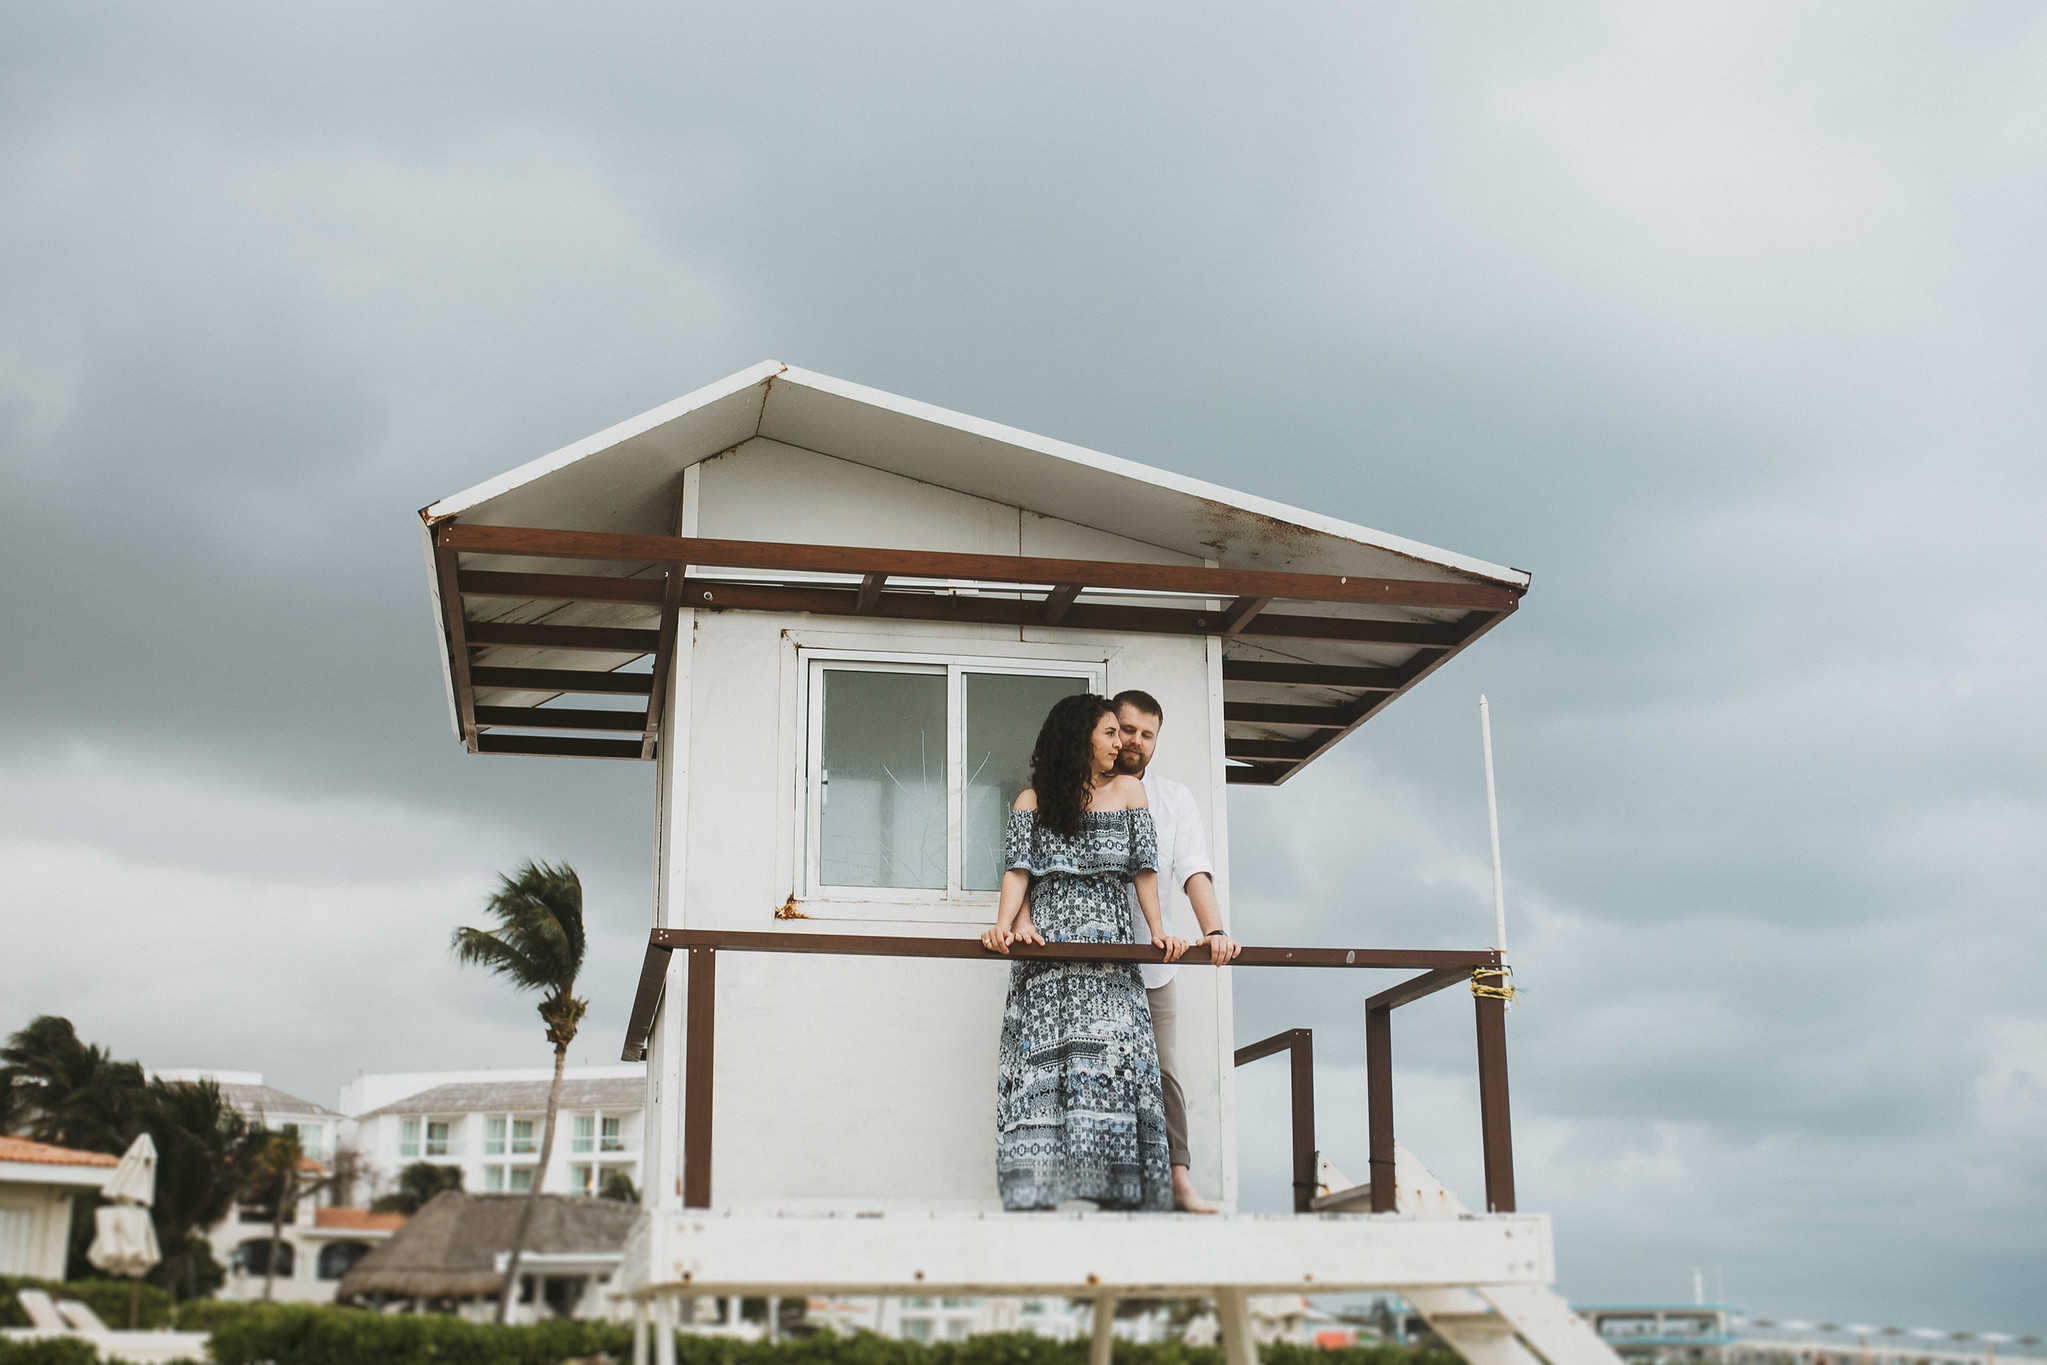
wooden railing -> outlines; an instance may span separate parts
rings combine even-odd
[[[683,1201],[686,1207],[709,1207],[711,1198],[717,954],[721,951],[927,958],[985,961],[1008,961],[975,939],[669,929],[652,930],[622,1052],[624,1061],[643,1061],[673,952],[688,953],[684,1029]],[[1232,966],[1420,971],[1365,1003],[1369,1154],[1373,1212],[1392,1212],[1395,1206],[1391,1011],[1461,982],[1498,978],[1503,969],[1496,950],[1448,951],[1244,946]],[[1478,1042],[1478,1073],[1487,1211],[1514,1212],[1515,1202],[1505,1040],[1505,991],[1473,990]],[[1294,1183],[1296,1211],[1306,1211],[1314,1189],[1312,1062],[1306,1030],[1293,1030],[1237,1051],[1238,1064],[1288,1048],[1294,1049]],[[1164,953],[1148,945],[1099,943],[1015,944],[1009,959],[1159,963]],[[1182,967],[1211,965],[1198,950],[1181,959]]]

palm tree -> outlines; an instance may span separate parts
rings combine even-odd
[[[151,1133],[159,1153],[155,1202],[152,1214],[164,1258],[154,1275],[176,1299],[181,1283],[189,1296],[208,1290],[213,1270],[204,1231],[225,1217],[246,1184],[265,1135],[221,1096],[215,1081],[171,1082],[151,1080],[143,1097],[140,1129]]]
[[[295,1219],[298,1202],[333,1187],[339,1179],[338,1170],[315,1176],[320,1167],[307,1160],[296,1132],[259,1128],[249,1133],[247,1184],[240,1193],[244,1204],[267,1211],[270,1229],[265,1262],[263,1302],[272,1302],[283,1226],[288,1219]]]
[[[0,1046],[0,1090],[6,1091],[10,1125],[1,1131],[18,1131],[38,1140],[69,1147],[114,1154],[122,1153],[138,1129],[137,1118],[147,1080],[138,1063],[115,1061],[106,1048],[83,1043],[68,1019],[46,1015],[37,1017]]]
[[[544,992],[537,1007],[556,1055],[538,1166],[516,1228],[495,1319],[505,1323],[516,1288],[524,1246],[552,1154],[560,1094],[567,1053],[588,1004],[572,994],[586,952],[580,879],[570,866],[528,862],[512,876],[500,875],[500,886],[484,907],[499,923],[496,929],[457,928],[452,945],[460,962],[483,966],[512,982],[517,989]]]

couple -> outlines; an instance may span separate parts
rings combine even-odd
[[[1213,964],[1223,966],[1241,950],[1221,926],[1200,818],[1187,787],[1147,772],[1163,719],[1158,701],[1134,689],[1110,699],[1089,693],[1063,698],[1048,713],[1031,755],[1032,785],[1017,798],[1008,820],[997,922],[981,936],[986,947],[1005,954],[1015,942],[1146,942],[1165,951],[1165,964],[1020,960],[1012,966],[998,1055],[997,1178],[1005,1209],[1048,1209],[1078,1199],[1109,1209],[1216,1211],[1192,1189],[1185,1104],[1175,1072],[1174,973],[1189,944],[1171,935],[1166,913],[1183,887]]]

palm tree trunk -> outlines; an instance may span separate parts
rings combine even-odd
[[[291,1195],[296,1173],[294,1168],[284,1179],[280,1186],[274,1206],[266,1260],[265,1283],[262,1302],[272,1302],[275,1275],[281,1236],[281,1229],[287,1200]]]
[[[569,1044],[565,1041],[557,1044],[553,1077],[548,1098],[539,1164],[514,1234],[506,1273],[501,1287],[496,1319],[499,1324],[505,1323],[517,1288],[520,1265],[526,1240],[550,1162],[555,1138],[558,1104]]]

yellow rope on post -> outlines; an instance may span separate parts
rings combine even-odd
[[[1503,1000],[1511,1007],[1517,997],[1517,989],[1510,983],[1511,967],[1502,965],[1497,967],[1478,967],[1473,970],[1471,990],[1475,998]],[[1487,980],[1496,981],[1500,984],[1486,984]]]

